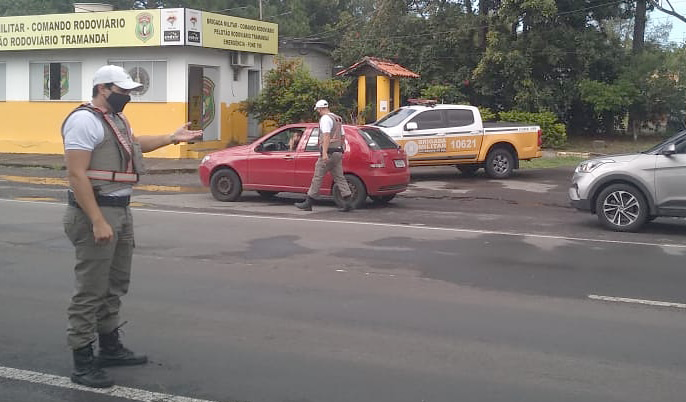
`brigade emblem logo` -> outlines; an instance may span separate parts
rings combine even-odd
[[[56,86],[59,80],[60,97],[64,97],[69,91],[69,70],[67,66],[61,64],[60,71],[60,77],[51,77],[50,70],[50,64],[45,64],[43,74],[43,92],[46,99],[50,99],[51,93],[51,85]],[[52,82],[50,81],[55,80]]]
[[[203,78],[202,110],[202,129],[206,128],[214,121],[215,115],[215,101],[214,94],[215,84],[209,77],[205,76]]]
[[[145,13],[141,13],[137,15],[137,21],[135,29],[135,33],[137,38],[144,42],[148,41],[154,35],[153,16],[147,12]]]

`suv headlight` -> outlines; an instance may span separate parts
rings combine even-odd
[[[604,164],[611,163],[615,163],[615,161],[611,159],[597,159],[585,161],[579,164],[575,170],[575,172],[580,173],[587,173],[591,172],[599,167]]]
[[[210,155],[206,155],[202,158],[201,163],[201,164],[205,164],[207,162],[211,159],[211,156]]]

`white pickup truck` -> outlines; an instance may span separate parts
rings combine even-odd
[[[473,174],[482,166],[491,178],[507,178],[519,167],[519,161],[541,157],[541,130],[539,126],[519,123],[484,123],[477,107],[462,105],[430,104],[405,106],[395,110],[372,124],[385,132],[403,147],[408,156],[410,166],[423,166],[454,165],[464,174]]]

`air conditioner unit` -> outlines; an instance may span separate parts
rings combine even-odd
[[[254,54],[246,52],[236,51],[232,51],[230,54],[230,65],[237,67],[249,67],[254,65]]]

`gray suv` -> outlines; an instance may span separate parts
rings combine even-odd
[[[636,154],[599,157],[582,162],[576,167],[569,193],[572,205],[579,210],[588,211],[597,215],[600,223],[606,228],[616,231],[636,231],[646,222],[661,216],[686,217],[686,131],[682,131],[647,151]]]

